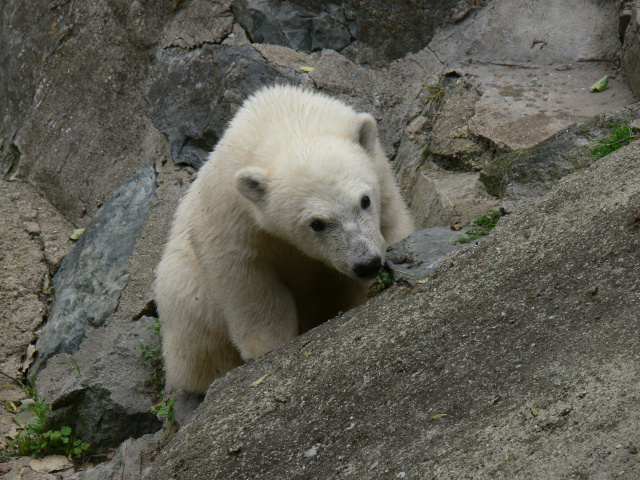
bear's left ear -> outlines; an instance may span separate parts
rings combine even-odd
[[[363,147],[368,153],[372,154],[376,144],[377,134],[377,127],[376,120],[369,114],[363,113],[358,115],[352,131],[352,135],[355,141]]]
[[[255,167],[246,167],[238,171],[235,176],[235,185],[238,191],[245,197],[255,203],[261,203],[266,198],[267,192],[267,179],[265,173],[262,169]]]

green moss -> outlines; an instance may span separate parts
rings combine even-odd
[[[640,137],[637,135],[632,137],[632,130],[629,123],[618,123],[606,125],[609,135],[597,141],[591,150],[589,157],[595,159],[603,157],[624,146],[628,145],[631,141]]]
[[[473,225],[458,241],[461,243],[468,243],[480,237],[481,236],[488,235],[491,230],[497,225],[499,219],[502,215],[500,211],[490,210],[483,215],[476,217],[472,225]]]

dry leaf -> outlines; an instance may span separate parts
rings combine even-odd
[[[590,87],[589,91],[593,93],[594,92],[601,92],[605,90],[606,90],[608,83],[610,77],[606,75]]]
[[[264,380],[268,375],[266,374],[254,382],[249,386],[253,387],[256,386],[263,382]]]
[[[40,459],[35,459],[30,462],[29,467],[33,470],[40,473],[48,473],[64,469],[69,462],[66,456],[60,455],[50,455]]]
[[[75,229],[73,233],[70,237],[70,240],[76,241],[81,237],[85,230],[86,229],[82,228],[80,229]]]

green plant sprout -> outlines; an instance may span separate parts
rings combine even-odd
[[[590,155],[591,158],[596,159],[603,157],[624,146],[628,145],[633,140],[640,138],[640,135],[632,135],[632,129],[629,123],[624,123],[620,122],[607,125],[606,128],[609,131],[609,135],[597,141],[591,150]]]
[[[64,454],[71,462],[77,459],[89,449],[90,445],[73,436],[71,427],[65,425],[59,430],[45,430],[46,419],[51,412],[51,408],[42,397],[36,395],[32,387],[25,387],[24,392],[35,401],[28,406],[36,414],[37,420],[26,425],[26,429],[19,433],[9,444],[10,451],[17,456],[31,455],[34,457],[55,454]]]
[[[470,229],[457,240],[461,243],[468,243],[482,236],[488,235],[491,230],[496,226],[499,219],[502,215],[500,211],[490,210],[483,215],[476,217]]]

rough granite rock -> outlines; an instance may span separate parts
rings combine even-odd
[[[156,176],[153,166],[148,166],[123,187],[104,205],[78,241],[73,250],[65,257],[52,281],[54,296],[51,313],[36,343],[37,355],[29,375],[38,374],[51,356],[60,353],[74,353],[84,340],[87,330],[101,327],[117,308],[120,296],[129,279],[129,273],[125,271],[125,265],[141,234],[149,208],[155,196]]]
[[[324,479],[337,475],[347,478],[489,478],[568,478],[574,475],[593,478],[632,478],[640,476],[637,398],[640,394],[638,311],[640,307],[640,233],[637,222],[640,199],[640,142],[635,142],[576,174],[565,177],[549,195],[502,220],[486,241],[447,259],[442,270],[428,283],[411,289],[395,287],[362,306],[311,331],[258,360],[234,370],[212,385],[204,402],[186,426],[171,439],[153,465],[147,479],[198,478]]]
[[[146,96],[151,107],[150,116],[156,127],[168,137],[175,163],[200,167],[221,136],[228,122],[247,96],[264,86],[278,82],[300,84],[305,77],[304,73],[269,64],[258,52],[248,45],[234,46],[206,45],[186,52],[179,49],[166,49],[158,52],[159,73]]]
[[[640,3],[636,2],[629,2],[630,6],[625,10],[628,17],[628,22],[624,28],[623,44],[621,53],[622,65],[622,71],[627,83],[638,99],[640,96]],[[625,18],[623,14],[621,21]]]
[[[232,5],[237,21],[242,25],[253,42],[277,44],[309,52],[327,48],[340,51],[349,59],[357,63],[380,67],[411,53],[418,52],[426,46],[434,34],[449,18],[450,13],[459,2],[455,0],[436,2],[421,0],[406,2],[390,2],[379,0],[364,3],[353,0],[329,3],[316,0],[294,0],[290,2],[275,0],[235,0]]]
[[[591,151],[597,142],[610,135],[610,126],[617,124],[629,124],[640,118],[640,102],[632,105],[604,113],[586,121],[578,122],[552,136],[534,147],[520,150],[495,158],[489,162],[480,175],[480,179],[492,195],[507,198],[510,209],[516,203],[520,203],[524,200],[538,197],[549,190],[561,177],[585,167],[598,159],[591,156]]]
[[[459,243],[459,239],[466,233],[468,227],[457,231],[447,227],[432,227],[417,231],[387,249],[387,266],[392,270],[395,283],[415,284],[433,276],[447,254],[451,253],[461,248],[471,246],[471,244]]]
[[[148,345],[150,350],[159,346],[159,339],[153,336],[154,318],[143,317],[122,327],[113,341],[107,348],[104,344],[103,328],[91,333],[85,342],[94,348],[106,350],[104,355],[91,365],[79,365],[69,354],[61,354],[51,357],[46,375],[37,376],[36,391],[52,405],[52,412],[47,419],[47,428],[59,429],[63,425],[70,426],[77,437],[90,444],[94,452],[103,453],[109,448],[115,447],[128,438],[136,438],[159,430],[163,424],[149,411],[153,405],[150,387],[145,385],[144,379],[150,379],[152,369],[145,364],[138,346],[142,343]]]

